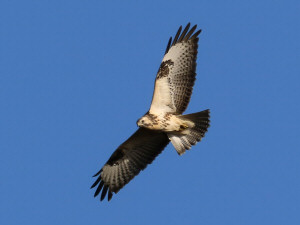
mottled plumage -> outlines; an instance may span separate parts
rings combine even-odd
[[[185,115],[181,115],[186,109],[190,100],[196,75],[196,63],[198,43],[198,36],[202,30],[195,32],[196,25],[189,29],[191,24],[188,24],[183,31],[181,25],[173,40],[170,37],[163,59],[156,76],[155,85],[152,101],[149,111],[137,121],[137,125],[140,127],[129,139],[119,146],[99,172],[94,175],[98,178],[94,183],[91,188],[97,187],[94,196],[101,194],[100,200],[103,200],[107,194],[109,201],[112,197],[113,193],[116,193],[138,174],[159,155],[168,144],[170,140],[180,156],[182,154],[202,139],[209,126],[209,110],[205,110],[201,112]]]

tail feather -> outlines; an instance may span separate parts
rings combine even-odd
[[[194,145],[202,139],[207,131],[210,122],[209,118],[210,118],[209,114],[210,112],[209,110],[205,110],[200,112],[191,114],[185,115],[180,116],[181,119],[193,122],[194,125],[179,133],[169,133],[168,136],[179,155],[181,155],[186,152],[184,151],[190,149],[192,145]]]

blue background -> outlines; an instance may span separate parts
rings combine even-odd
[[[0,8],[0,181],[0,224],[164,224],[273,224],[300,224],[300,144],[299,140],[300,90],[300,1],[109,1],[73,1],[1,1]],[[174,36],[179,26],[189,23],[196,24],[203,30],[200,36],[196,84],[187,114],[211,108],[211,126],[204,140],[180,158],[171,145],[146,169],[108,202],[93,198],[94,190],[88,189],[94,180],[91,176],[100,169],[114,150],[136,130],[136,120],[148,110],[152,97],[154,78],[162,58],[169,36]]]

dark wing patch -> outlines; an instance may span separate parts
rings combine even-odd
[[[112,155],[107,162],[99,172],[94,175],[99,177],[97,179],[91,187],[92,188],[97,187],[96,191],[94,196],[96,196],[102,191],[100,199],[102,201],[108,192],[108,201],[112,198],[113,192],[116,193],[138,174],[142,170],[146,168],[148,164],[152,163],[158,154],[159,155],[169,142],[169,140],[166,134],[153,131],[143,128],[139,128],[130,138],[121,145],[118,148]]]
[[[169,74],[170,66],[174,65],[174,62],[171,60],[167,60],[163,62],[162,62],[160,66],[159,70],[157,74],[156,79],[161,79],[159,78],[167,77]]]

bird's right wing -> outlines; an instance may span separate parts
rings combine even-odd
[[[95,176],[99,176],[91,187],[92,188],[97,187],[96,191],[94,196],[97,196],[102,189],[101,197],[101,201],[103,200],[108,192],[108,200],[110,200],[112,196],[112,192],[116,193],[137,175],[138,175],[140,171],[145,169],[147,165],[151,163],[162,151],[166,147],[169,142],[169,140],[166,134],[161,132],[152,131],[144,128],[139,128],[129,139],[119,146],[117,150],[113,153],[109,159],[103,167]]]

